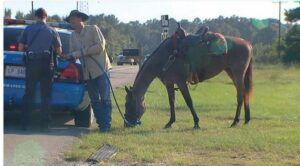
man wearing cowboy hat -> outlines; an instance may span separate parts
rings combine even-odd
[[[66,20],[74,29],[70,37],[70,54],[64,56],[66,57],[64,58],[79,59],[81,63],[83,68],[83,72],[84,80],[87,81],[87,87],[89,95],[91,100],[91,104],[98,124],[101,132],[109,132],[111,125],[111,114],[112,108],[110,96],[110,89],[108,77],[106,75],[111,66],[105,47],[105,40],[99,28],[95,25],[84,25],[84,22],[88,20],[88,15],[77,10],[72,10]]]

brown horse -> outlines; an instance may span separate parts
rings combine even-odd
[[[137,125],[145,110],[144,100],[144,96],[151,82],[157,77],[163,82],[166,87],[168,93],[170,108],[170,114],[171,114],[169,122],[165,126],[165,128],[170,128],[175,121],[175,107],[174,109],[175,93],[174,84],[177,84],[185,100],[185,101],[191,112],[194,120],[194,128],[199,128],[199,119],[193,105],[187,84],[188,76],[185,64],[186,63],[185,56],[179,56],[173,59],[167,70],[164,70],[166,65],[170,62],[171,57],[174,53],[175,46],[173,38],[169,38],[162,42],[159,46],[151,55],[143,65],[136,77],[133,86],[129,88],[125,87],[127,93],[125,107],[126,107],[125,114],[125,118],[127,122],[127,126],[133,126]],[[211,56],[209,63],[196,70],[198,76],[199,82],[209,79],[217,75],[222,71],[226,71],[229,76],[232,80],[237,90],[237,103],[236,114],[231,127],[235,127],[238,123],[240,118],[240,113],[242,105],[244,102],[245,120],[246,125],[250,120],[250,113],[249,100],[252,90],[252,64],[253,62],[252,47],[250,43],[238,37],[227,37],[226,35],[225,40],[231,44],[226,55],[221,55]],[[203,42],[200,35],[189,35],[180,41],[177,47],[181,47],[195,43]],[[198,53],[200,56],[201,52]]]

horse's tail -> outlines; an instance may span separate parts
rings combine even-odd
[[[251,59],[245,74],[244,84],[245,86],[245,96],[249,98],[252,96],[253,85],[252,76],[253,72],[252,74],[253,66],[253,57],[251,54]],[[252,53],[252,50],[251,51]]]

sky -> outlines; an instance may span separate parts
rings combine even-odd
[[[139,20],[142,23],[148,20],[156,18],[156,19],[160,19],[161,15],[167,14],[171,17],[177,19],[175,20],[187,19],[191,21],[198,16],[201,20],[205,19],[216,18],[221,15],[227,17],[234,15],[242,17],[263,19],[268,18],[278,18],[278,4],[278,0],[88,0],[88,14],[92,14],[92,15],[104,13],[106,15],[113,14],[122,22],[129,23],[127,22]],[[34,8],[42,7],[46,9],[49,15],[57,14],[61,16],[67,16],[71,10],[76,9],[76,0],[34,0]],[[31,0],[3,0],[3,7],[12,9],[13,15],[14,16],[18,10],[26,13],[31,10]],[[282,18],[284,18],[283,14],[285,9],[291,9],[299,6],[299,4],[292,1],[283,0],[285,1],[282,5]]]

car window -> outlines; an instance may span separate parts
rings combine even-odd
[[[12,28],[4,28],[4,50],[7,51],[16,51],[11,48],[13,46],[17,49],[18,42],[21,36],[24,29]],[[61,38],[62,46],[62,51],[65,55],[66,54],[69,52],[69,42],[70,34],[59,32],[60,38]]]
[[[69,46],[70,34],[62,33],[59,32],[60,38],[61,38],[62,46],[62,50],[63,54],[65,54],[69,53]]]
[[[13,50],[10,48],[13,44],[16,48],[17,47],[18,41],[21,36],[21,35],[23,31],[23,29],[18,29],[8,28],[4,28],[4,50]]]

